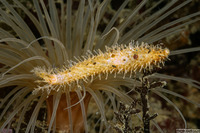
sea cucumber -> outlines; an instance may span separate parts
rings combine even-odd
[[[140,45],[137,41],[135,44],[132,40],[128,45],[115,45],[111,47],[106,47],[106,52],[103,53],[101,50],[95,51],[94,52],[88,51],[87,56],[84,56],[76,58],[77,62],[73,61],[68,61],[74,65],[69,66],[65,66],[61,69],[52,70],[50,69],[46,70],[45,68],[38,67],[34,68],[32,72],[34,72],[36,76],[41,77],[39,78],[43,79],[38,81],[46,83],[46,86],[35,88],[40,90],[41,89],[48,88],[52,86],[61,85],[67,85],[69,86],[74,83],[79,83],[82,79],[84,82],[93,81],[94,76],[98,76],[100,80],[103,73],[107,79],[108,75],[113,73],[115,74],[123,73],[125,78],[126,73],[130,73],[130,77],[133,72],[140,72],[143,70],[150,71],[156,67],[160,67],[160,63],[164,65],[164,61],[168,59],[168,56],[170,52],[168,48],[163,48],[158,45],[154,46],[143,42]],[[58,87],[54,87],[54,89],[56,88]]]

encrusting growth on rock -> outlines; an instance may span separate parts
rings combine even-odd
[[[130,42],[128,46],[124,45],[117,45],[110,47],[106,47],[106,51],[104,54],[101,50],[94,51],[94,55],[90,50],[87,54],[87,57],[83,56],[82,57],[74,58],[79,62],[69,61],[71,64],[71,66],[64,67],[64,68],[60,70],[56,69],[54,70],[36,67],[36,68],[32,69],[36,76],[41,77],[39,78],[43,79],[37,82],[43,82],[47,84],[42,87],[35,88],[35,92],[45,88],[49,88],[49,91],[54,90],[59,91],[56,89],[60,87],[51,87],[53,86],[66,85],[70,86],[75,83],[77,84],[81,81],[88,82],[93,81],[94,76],[98,76],[100,80],[103,73],[107,79],[108,75],[114,73],[114,75],[122,73],[124,74],[124,78],[127,73],[130,73],[131,78],[132,73],[141,72],[143,69],[149,71],[156,67],[160,67],[160,64],[164,65],[164,61],[167,59],[170,52],[168,48],[163,48],[158,45],[155,46],[144,43],[139,44],[138,42],[134,43],[135,42]]]

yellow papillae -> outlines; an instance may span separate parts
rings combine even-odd
[[[143,70],[144,69],[148,71],[150,71],[155,67],[160,67],[160,63],[164,64],[164,61],[167,59],[170,52],[167,48],[162,49],[161,47],[157,46],[150,45],[142,43],[141,45],[133,45],[132,41],[128,46],[124,45],[118,46],[116,45],[110,48],[105,48],[107,49],[105,53],[104,53],[99,50],[99,52],[93,51],[97,55],[93,55],[91,51],[86,60],[86,57],[82,62],[82,59],[77,59],[79,63],[74,63],[74,65],[66,69],[62,69],[61,71],[54,72],[50,70],[48,72],[44,69],[34,68],[34,72],[38,77],[42,78],[44,82],[50,85],[62,85],[66,84],[70,85],[73,83],[77,83],[81,80],[86,81],[84,82],[92,81],[95,76],[99,76],[100,79],[102,74],[105,74],[107,79],[109,74],[113,73],[115,74],[124,73],[124,75],[129,72],[131,76],[133,72],[139,72]]]

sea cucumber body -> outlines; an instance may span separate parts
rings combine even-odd
[[[84,80],[86,83],[90,77],[92,80],[94,76],[99,76],[100,79],[102,73],[107,75],[113,73],[117,74],[118,73],[122,73],[135,72],[140,71],[144,69],[147,70],[151,70],[155,67],[159,67],[160,65],[159,64],[164,62],[167,59],[170,52],[167,48],[162,49],[161,47],[157,46],[153,46],[146,44],[142,43],[141,45],[137,45],[133,46],[131,42],[128,46],[124,45],[118,46],[117,45],[110,48],[106,47],[106,52],[104,53],[99,50],[99,52],[96,52],[96,55],[94,55],[90,52],[88,53],[90,53],[87,58],[83,59],[83,60],[79,58],[79,61],[72,66],[65,69],[64,68],[61,70],[56,72],[56,73],[51,71],[47,71],[43,69],[36,68],[32,71],[37,75],[44,80],[41,82],[45,82],[51,85],[61,85],[66,84],[70,85],[71,83],[76,82],[78,83],[80,80]]]

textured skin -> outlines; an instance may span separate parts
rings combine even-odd
[[[99,76],[99,78],[101,78],[101,74],[106,74],[106,79],[108,75],[109,74],[113,73],[117,74],[119,73],[123,73],[125,74],[129,72],[132,74],[132,72],[139,72],[143,70],[144,69],[148,71],[150,71],[155,67],[160,67],[160,63],[164,64],[164,61],[167,59],[170,52],[167,48],[162,49],[162,47],[145,44],[143,43],[139,45],[137,42],[134,46],[132,41],[128,46],[124,45],[118,46],[117,45],[110,48],[106,47],[106,52],[104,53],[99,50],[97,51],[99,52],[94,51],[95,55],[94,56],[92,52],[88,52],[88,57],[76,58],[78,61],[78,63],[74,62],[72,66],[61,70],[56,70],[56,72],[51,70],[46,71],[45,69],[37,68],[36,67],[33,71],[36,75],[42,79],[44,79],[40,82],[45,82],[50,85],[62,85],[67,84],[69,85],[76,81],[77,83],[81,80],[87,82],[90,77],[92,81],[94,76]]]

